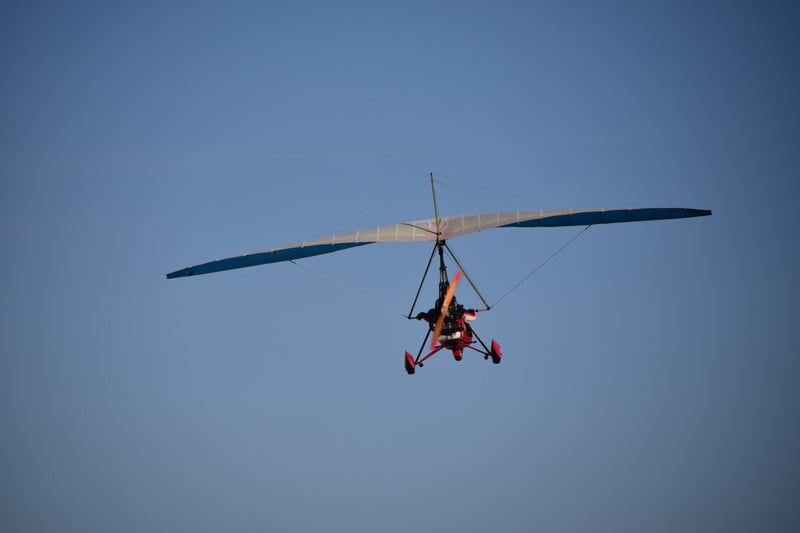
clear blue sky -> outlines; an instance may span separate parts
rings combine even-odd
[[[0,529],[7,531],[549,531],[553,532],[796,531],[800,529],[799,256],[795,232],[800,162],[800,12],[794,2],[491,2],[5,2],[0,17],[0,274]],[[167,282],[163,274],[192,264],[332,233],[432,216],[427,172],[438,178],[442,214],[521,209],[657,206],[712,208],[711,218],[593,227],[475,325],[481,335],[501,342],[505,361],[496,367],[477,357],[438,357],[411,378],[402,369],[402,353],[418,349],[425,326],[405,319],[430,246],[379,244],[305,260],[307,269],[286,263]],[[491,230],[450,243],[488,299],[493,302],[580,229]]]

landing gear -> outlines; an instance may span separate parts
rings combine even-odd
[[[484,355],[487,360],[491,357],[494,364],[499,364],[501,356],[499,345],[493,340],[490,349],[478,336],[468,322],[475,319],[477,311],[489,311],[489,306],[446,243],[442,238],[437,225],[437,239],[429,258],[413,303],[407,317],[409,319],[425,319],[429,325],[429,329],[415,359],[409,352],[405,352],[404,366],[407,373],[412,376],[418,367],[441,350],[451,350],[456,361],[462,361],[464,350],[469,349]],[[415,307],[434,258],[438,251],[439,259],[439,298],[430,311],[414,314]],[[454,291],[459,278],[463,274],[485,307],[481,309],[465,309],[455,301]],[[444,259],[445,250],[461,270],[457,272],[452,285],[448,277]],[[428,340],[433,332],[434,340],[428,349]]]
[[[462,346],[477,352],[483,355],[485,360],[491,359],[493,364],[499,364],[502,359],[502,352],[498,343],[493,338],[491,342],[491,348],[487,347],[480,338],[475,335],[474,330],[470,329],[471,333],[475,336],[482,349],[471,345]],[[442,345],[438,345],[431,353],[420,359],[419,354],[416,360],[409,352],[405,351],[404,363],[406,372],[410,375],[415,374],[416,368],[423,368],[425,359],[426,360],[444,348]],[[452,349],[453,354],[455,361],[461,361],[463,358],[463,349]],[[423,342],[423,347],[425,346],[425,342]],[[421,348],[420,355],[423,352]]]

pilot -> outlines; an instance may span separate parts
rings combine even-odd
[[[454,297],[448,309],[448,314],[444,322],[439,341],[450,340],[456,340],[462,337],[463,321],[461,320],[472,321],[477,318],[477,311],[474,309],[465,309],[463,305],[458,304]],[[417,320],[426,320],[433,331],[440,314],[441,304],[441,299],[437,299],[436,306],[426,312],[421,312],[416,315]]]

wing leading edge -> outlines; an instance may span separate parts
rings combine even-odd
[[[238,256],[212,261],[178,270],[167,274],[168,279],[184,277],[299,259],[379,242],[418,242],[444,240],[498,227],[552,227],[575,226],[710,216],[711,210],[683,208],[631,208],[627,209],[603,209],[540,211],[519,211],[440,217],[440,237],[436,232],[436,219],[428,219],[388,225],[331,236]]]

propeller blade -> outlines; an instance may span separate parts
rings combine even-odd
[[[435,347],[438,340],[449,305],[453,297],[459,280],[461,276],[461,272],[457,271],[454,275],[453,279],[449,286],[441,307],[439,316],[435,325],[431,346],[431,350]]]

